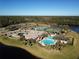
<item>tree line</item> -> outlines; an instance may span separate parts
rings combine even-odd
[[[21,23],[28,22],[40,22],[53,23],[62,24],[60,25],[64,24],[68,25],[66,24],[71,25],[79,25],[79,16],[0,16],[0,27],[4,27],[9,25]]]

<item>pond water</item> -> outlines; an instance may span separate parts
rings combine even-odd
[[[71,30],[76,31],[74,32],[79,32],[79,26],[70,26]]]

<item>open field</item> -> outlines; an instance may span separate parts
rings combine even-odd
[[[2,42],[2,43],[10,46],[14,46],[22,48],[34,55],[42,58],[43,59],[78,59],[79,57],[79,50],[78,52],[79,48],[79,45],[78,47],[79,43],[79,34],[78,34],[74,32],[71,33],[71,32],[66,35],[69,36],[75,37],[74,45],[72,46],[68,46],[64,47],[61,51],[55,50],[48,50],[42,47],[38,46],[38,44],[34,44],[32,47],[24,45],[23,42],[22,42],[18,40],[11,39],[7,39],[3,37],[0,37],[0,42]]]

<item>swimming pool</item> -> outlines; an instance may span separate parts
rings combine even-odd
[[[55,40],[51,37],[46,37],[48,38],[45,38],[42,40],[38,42],[44,46],[47,45],[55,45],[57,41]]]

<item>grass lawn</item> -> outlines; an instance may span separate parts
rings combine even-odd
[[[2,43],[7,45],[14,46],[22,48],[26,50],[32,54],[36,56],[41,57],[43,59],[78,59],[79,55],[79,50],[78,52],[79,48],[79,34],[72,32],[74,33],[68,33],[67,36],[70,36],[75,37],[74,45],[72,46],[68,46],[64,47],[61,51],[55,50],[51,49],[53,50],[48,50],[44,48],[39,46],[38,44],[34,44],[32,47],[24,45],[22,41],[17,40],[13,39],[9,39],[2,37],[0,37],[0,42],[2,42]]]

